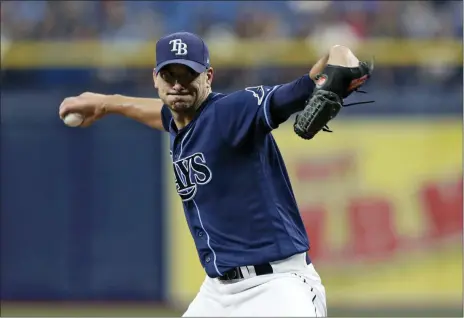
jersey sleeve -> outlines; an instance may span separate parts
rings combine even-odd
[[[262,86],[248,87],[243,90],[237,91],[228,95],[221,99],[214,105],[215,111],[215,120],[219,130],[223,137],[235,146],[240,144],[255,134],[266,134],[279,126],[273,122],[270,111],[270,101],[274,92],[280,85],[269,87],[271,86]]]
[[[163,105],[161,110],[161,114],[162,124],[165,131],[169,132],[169,130],[170,122],[172,118],[172,114],[168,106],[164,105]]]

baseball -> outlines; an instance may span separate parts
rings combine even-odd
[[[63,120],[66,125],[70,127],[77,127],[81,125],[84,120],[84,116],[78,113],[71,113],[67,115],[66,115],[64,119]]]

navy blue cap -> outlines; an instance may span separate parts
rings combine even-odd
[[[202,73],[208,69],[210,65],[209,56],[209,51],[203,40],[197,35],[187,32],[179,32],[170,34],[158,40],[156,47],[156,65],[155,72],[158,73],[161,68],[169,64],[182,64],[188,66],[198,73]]]

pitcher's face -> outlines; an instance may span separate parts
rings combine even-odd
[[[193,110],[203,101],[202,98],[206,96],[210,91],[213,72],[211,68],[202,73],[198,73],[189,67],[181,64],[171,64],[164,67],[156,74],[154,74],[154,84],[162,101],[172,110],[179,113]]]

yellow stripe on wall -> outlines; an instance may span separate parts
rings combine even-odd
[[[39,68],[88,67],[142,67],[153,68],[155,61],[155,48],[156,38],[151,41],[120,41],[112,43],[108,42],[91,41],[7,42],[2,40],[2,68],[17,69]],[[236,67],[248,67],[266,64],[270,66],[308,66],[320,57],[317,48],[302,40],[276,40],[272,41],[241,41],[233,43],[209,43],[212,65],[219,68]],[[353,50],[362,59],[374,56],[378,65],[395,66],[447,65],[458,66],[463,64],[463,47],[461,41],[454,39],[430,40],[400,40],[387,38],[362,42]]]

